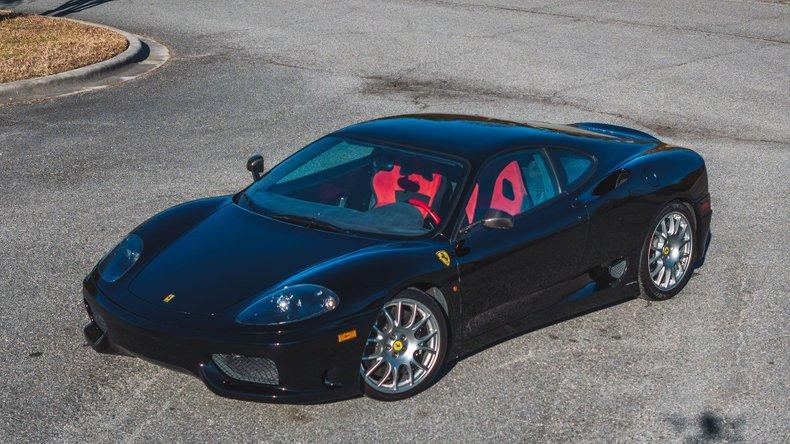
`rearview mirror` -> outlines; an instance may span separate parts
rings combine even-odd
[[[458,239],[463,239],[467,237],[475,226],[480,225],[486,228],[500,230],[513,228],[514,224],[513,216],[503,211],[495,209],[488,209],[483,218],[461,229],[458,234]]]
[[[253,154],[247,161],[246,166],[248,170],[252,173],[253,180],[256,181],[260,179],[262,174],[264,170],[264,158],[259,154]]]

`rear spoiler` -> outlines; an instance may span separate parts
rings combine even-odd
[[[651,142],[660,142],[660,140],[653,136],[644,132],[629,128],[615,125],[591,122],[577,122],[569,125],[585,130],[624,139],[628,139],[636,141]]]

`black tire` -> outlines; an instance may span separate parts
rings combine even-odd
[[[448,333],[446,315],[436,300],[423,292],[415,289],[406,289],[383,305],[382,310],[390,304],[400,300],[408,300],[415,301],[421,304],[420,309],[426,308],[430,312],[431,318],[436,320],[435,327],[438,331],[438,339],[431,344],[438,347],[433,363],[428,372],[424,372],[417,383],[401,392],[386,392],[372,386],[365,374],[370,367],[365,367],[367,360],[360,365],[360,377],[363,393],[368,397],[383,401],[396,401],[416,395],[432,385],[440,372],[446,356],[448,345]],[[371,352],[371,347],[375,350],[378,345],[367,344],[363,356]],[[385,319],[384,314],[381,310],[374,327],[381,325],[380,321]],[[376,337],[373,328],[367,338]],[[392,348],[384,351],[384,353],[393,353]],[[418,324],[419,320],[414,319],[412,325]],[[396,375],[402,370],[399,366]],[[409,366],[412,370],[417,367]],[[407,352],[410,347],[406,346]],[[405,322],[401,322],[405,327]]]
[[[693,274],[693,264],[697,253],[696,248],[697,238],[696,240],[697,228],[696,219],[694,213],[684,204],[678,201],[673,201],[666,205],[661,210],[651,222],[644,239],[642,245],[639,262],[639,271],[638,276],[640,288],[640,297],[650,301],[660,301],[670,299],[679,293],[685,286]],[[662,289],[655,283],[651,277],[648,262],[648,254],[653,237],[654,231],[661,220],[673,212],[681,213],[689,223],[692,237],[691,244],[691,251],[687,269],[682,278],[670,289]]]

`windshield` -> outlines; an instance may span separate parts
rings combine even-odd
[[[266,216],[319,229],[412,237],[424,235],[436,229],[449,213],[464,172],[462,165],[455,161],[404,149],[371,144],[332,136],[327,136],[309,145],[274,168],[244,192],[238,203]]]

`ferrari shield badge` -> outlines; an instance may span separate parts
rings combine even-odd
[[[175,297],[175,294],[171,294],[173,293],[167,295],[163,298],[163,302],[167,303],[171,302]]]
[[[446,266],[449,267],[451,262],[450,257],[448,252],[444,250],[440,250],[435,253],[438,260]]]

